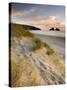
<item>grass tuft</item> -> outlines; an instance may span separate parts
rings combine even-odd
[[[34,37],[33,39],[32,37],[33,47],[33,51],[41,48],[43,44],[41,40],[39,39]]]
[[[53,54],[54,52],[54,50],[45,42],[44,41],[44,45],[47,49],[47,50],[46,54],[49,55]]]

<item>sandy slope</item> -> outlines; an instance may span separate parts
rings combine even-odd
[[[12,65],[11,69],[11,73],[12,77],[11,78],[11,82],[12,86],[25,86],[40,85],[47,85],[60,84],[64,84],[65,82],[64,67],[64,61],[60,59],[63,59],[61,58],[56,54],[54,53],[51,55],[47,55],[46,53],[47,49],[44,47],[43,47],[40,49],[33,51],[32,52],[33,43],[31,39],[32,38],[27,37],[29,38],[26,37],[25,39],[24,37],[20,38],[20,39],[16,37],[12,37],[11,40],[11,65]]]

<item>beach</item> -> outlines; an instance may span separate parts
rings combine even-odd
[[[64,60],[65,58],[65,33],[61,31],[47,31],[41,32],[43,31],[39,31],[35,30],[37,31],[31,30],[33,31],[29,31],[35,34],[37,38],[38,37],[39,38],[43,41],[48,43],[51,47],[52,48],[53,48],[55,52],[59,54],[61,58],[62,57]]]

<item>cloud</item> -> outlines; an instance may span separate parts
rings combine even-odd
[[[56,28],[61,28],[59,29],[64,30],[64,23],[61,21],[59,16],[46,16],[48,17],[43,16],[39,16],[34,18],[33,19],[31,22],[32,25],[39,27],[44,30],[44,29],[48,30],[48,29],[53,27]]]
[[[28,16],[35,12],[36,12],[36,8],[34,7],[30,8],[32,9],[27,10],[23,10],[19,11],[21,10],[17,11],[12,10],[11,15],[11,17],[18,17],[16,18],[21,17]]]
[[[23,10],[25,11],[21,10],[23,11],[13,11],[12,9],[11,18],[12,23],[13,22],[17,22],[18,23],[31,25],[41,28],[43,30],[50,30],[48,29],[54,27],[57,28],[55,27],[62,29],[60,30],[64,30],[65,26],[63,22],[61,20],[60,16],[47,16],[37,15],[35,14],[39,11],[38,8],[34,7],[32,7],[32,8],[28,10]],[[29,17],[31,17],[32,15],[32,18]],[[33,16],[33,15],[34,15],[35,16]]]

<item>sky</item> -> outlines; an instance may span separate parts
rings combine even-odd
[[[56,28],[60,28],[58,29],[64,30],[65,24],[65,7],[63,6],[52,5],[38,4],[32,4],[18,3],[11,3],[11,22],[15,23],[22,24],[30,25],[38,27],[43,30],[47,30],[53,27]]]

